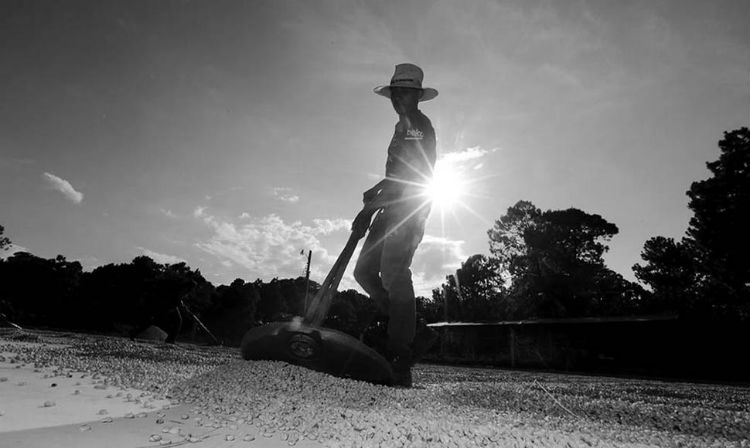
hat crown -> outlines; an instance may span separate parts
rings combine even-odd
[[[403,63],[395,65],[395,70],[390,82],[390,86],[395,86],[418,88],[422,88],[422,83],[424,76],[424,74],[421,68],[413,64],[407,63]]]
[[[421,68],[411,63],[403,63],[395,65],[395,70],[389,85],[379,86],[372,90],[377,94],[391,99],[391,89],[397,87],[412,88],[421,90],[421,95],[418,101],[427,101],[434,98],[439,94],[436,89],[428,87],[422,87],[422,83],[424,75]]]

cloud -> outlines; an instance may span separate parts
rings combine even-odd
[[[420,296],[431,298],[433,289],[439,288],[444,281],[444,277],[440,278],[430,277],[422,272],[414,272],[412,275],[412,280],[415,294],[418,298]]]
[[[68,181],[49,173],[45,172],[43,175],[43,179],[54,189],[60,192],[68,199],[77,204],[82,202],[84,195],[80,192],[76,191]]]
[[[175,256],[161,253],[153,251],[149,249],[139,246],[135,247],[143,254],[151,258],[156,262],[160,264],[175,264],[187,261],[177,256]]]
[[[29,248],[13,243],[6,247],[6,250],[0,250],[0,259],[5,259],[9,257],[18,252],[30,252]]]
[[[439,162],[454,164],[458,164],[475,160],[483,157],[488,154],[493,153],[499,150],[499,148],[485,149],[478,146],[466,148],[464,151],[459,151],[444,153],[440,156]]]
[[[216,198],[222,197],[243,190],[244,188],[240,186],[233,186],[227,188],[204,195],[204,199],[207,201],[211,201]]]
[[[300,253],[301,250],[312,250],[315,261],[312,270],[311,276],[320,280],[324,277],[335,259],[322,244],[319,238],[337,231],[348,230],[351,222],[343,219],[314,219],[312,225],[305,225],[298,221],[286,223],[279,215],[272,214],[261,217],[254,217],[246,213],[241,214],[243,222],[236,224],[209,214],[204,207],[198,207],[194,213],[195,217],[201,220],[213,230],[213,234],[206,240],[197,242],[196,247],[218,258],[227,267],[226,261],[242,267],[244,271],[250,271],[249,275],[265,278],[282,277],[296,277],[303,274],[306,260]]]
[[[463,252],[464,241],[460,240],[453,240],[443,237],[429,235],[425,235],[420,245],[415,254],[412,266],[413,273],[422,273],[422,279],[426,282],[431,282],[430,289],[438,286],[444,280],[445,276],[454,272],[467,257]]]
[[[35,164],[35,160],[29,158],[7,157],[0,157],[0,167],[8,167],[15,168]]]
[[[160,209],[160,212],[165,216],[173,219],[178,217],[177,215],[170,210],[168,209]]]
[[[352,220],[338,218],[333,220],[329,219],[313,219],[313,223],[315,224],[316,233],[325,234],[329,234],[334,232],[343,230],[347,231],[351,228]]]
[[[100,259],[94,256],[88,256],[88,255],[80,258],[79,260],[85,270],[92,270],[102,265],[102,263]]]
[[[199,206],[200,212],[193,214],[214,231],[210,237],[194,244],[201,250],[216,257],[224,267],[241,268],[245,276],[268,279],[304,276],[307,250],[312,250],[311,278],[319,282],[325,278],[344,244],[345,238],[340,238],[340,244],[331,245],[320,240],[338,231],[347,236],[352,222],[347,219],[313,219],[310,225],[298,221],[288,222],[274,214],[258,217],[243,213],[241,222],[232,222],[212,215]],[[426,234],[415,255],[412,267],[416,295],[430,296],[432,289],[438,287],[444,280],[446,275],[453,273],[467,257],[463,252],[464,242]],[[353,277],[352,272],[361,248],[361,243],[353,255],[339,286],[340,291],[351,288],[360,290]]]
[[[559,65],[547,63],[543,63],[538,69],[538,72],[542,75],[558,83],[567,88],[579,89],[584,88],[579,76],[572,69],[568,69]]]
[[[278,199],[284,202],[295,203],[299,201],[299,196],[291,188],[285,187],[277,187],[273,189],[273,195]]]

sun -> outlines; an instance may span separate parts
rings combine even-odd
[[[424,193],[434,206],[443,209],[450,210],[460,203],[463,197],[466,193],[466,183],[456,166],[441,160],[438,160],[435,166],[432,179],[425,187]]]

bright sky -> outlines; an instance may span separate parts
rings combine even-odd
[[[349,223],[361,206],[361,194],[383,176],[387,148],[397,118],[387,100],[372,93],[374,86],[388,83],[396,63],[413,62],[425,69],[425,85],[439,89],[439,97],[420,106],[436,128],[439,153],[446,170],[471,181],[473,192],[460,198],[461,204],[432,212],[425,237],[412,266],[417,292],[426,295],[471,254],[488,252],[487,230],[513,203],[525,198],[543,210],[573,207],[601,215],[620,229],[606,258],[609,266],[630,279],[644,242],[655,235],[682,237],[691,215],[685,193],[692,182],[709,176],[704,162],[716,159],[722,132],[750,124],[750,8],[746,0],[602,1],[226,1],[92,2],[85,9],[80,2],[4,2],[0,3],[0,224],[16,245],[44,258],[62,254],[91,268],[145,254],[160,262],[185,261],[213,283],[303,276],[306,258],[299,251],[313,249],[313,278],[320,282],[348,237]],[[354,287],[350,269],[342,288]]]

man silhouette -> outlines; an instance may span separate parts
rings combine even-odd
[[[414,64],[397,64],[389,85],[374,88],[375,93],[389,98],[399,118],[389,147],[384,179],[362,194],[366,209],[378,211],[373,221],[358,219],[353,223],[353,231],[363,236],[370,227],[354,271],[355,279],[371,297],[382,315],[388,316],[387,337],[387,354],[391,361],[398,385],[411,387],[411,367],[420,351],[425,351],[434,340],[434,332],[426,331],[415,341],[416,325],[416,306],[410,268],[413,256],[424,234],[425,224],[430,211],[430,205],[424,194],[424,186],[430,181],[436,158],[435,132],[430,121],[418,108],[418,103],[435,98],[438,93],[435,89],[422,87],[423,71]]]
[[[184,306],[183,298],[190,294],[198,286],[194,280],[187,280],[174,276],[166,276],[158,282],[154,292],[148,298],[144,312],[140,315],[136,324],[129,333],[130,340],[134,339],[152,325],[156,325],[167,333],[166,343],[175,344],[182,327],[183,321],[180,308]]]

